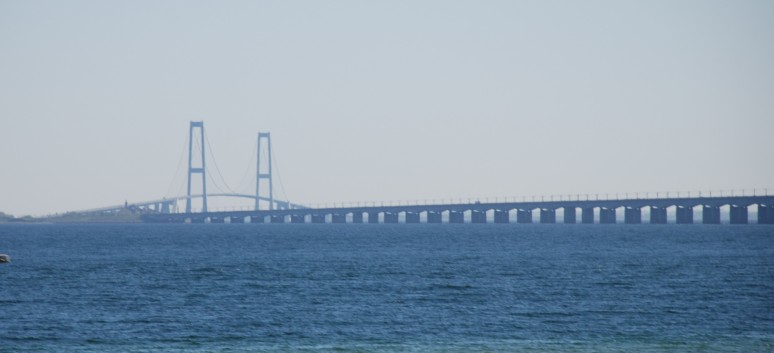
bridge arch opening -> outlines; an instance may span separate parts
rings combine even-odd
[[[541,221],[541,208],[537,207],[538,208],[533,208],[529,210],[532,220],[533,223],[540,223]]]
[[[554,210],[555,218],[555,222],[553,223],[564,223],[564,218],[565,210],[563,207],[559,207]]]
[[[511,224],[512,223],[517,223],[517,209],[514,208],[512,209],[507,210],[508,218]]]
[[[495,217],[495,214],[496,210],[490,208],[484,212],[485,222],[483,223],[494,223],[493,221]]]

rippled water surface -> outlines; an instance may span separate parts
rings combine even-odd
[[[13,262],[0,266],[0,352],[250,352],[273,351],[415,352],[770,352],[774,350],[774,228],[770,226],[636,225],[220,225],[0,225],[0,253],[10,254]]]

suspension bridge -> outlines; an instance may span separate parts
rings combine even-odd
[[[624,224],[722,224],[774,224],[774,195],[769,195],[767,190],[748,190],[725,192],[639,193],[592,195],[557,195],[533,197],[502,197],[479,199],[453,199],[391,202],[356,202],[321,205],[303,205],[274,197],[271,142],[271,134],[261,131],[257,135],[255,186],[255,194],[239,193],[228,188],[211,193],[207,193],[208,170],[205,151],[209,146],[202,121],[192,121],[189,126],[186,195],[136,202],[74,212],[78,214],[109,214],[128,210],[141,213],[141,221],[153,223],[362,223],[443,223],[447,224],[470,223],[507,223]],[[249,199],[252,205],[251,209],[210,210],[207,201],[212,198]],[[195,177],[199,178],[200,191],[193,191]],[[225,181],[215,161],[215,169],[225,186]],[[192,206],[195,199],[202,206],[196,209]]]

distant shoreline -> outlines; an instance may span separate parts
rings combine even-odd
[[[88,215],[69,213],[54,216],[42,217],[34,217],[30,216],[16,217],[10,215],[4,214],[0,218],[0,224],[51,224],[74,223],[104,223],[108,224],[121,223],[141,223],[140,214],[131,212],[120,212],[116,214],[98,215]]]

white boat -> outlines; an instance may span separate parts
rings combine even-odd
[[[0,263],[6,263],[10,262],[10,256],[9,256],[5,254],[0,254]]]

